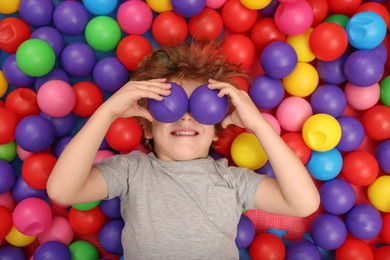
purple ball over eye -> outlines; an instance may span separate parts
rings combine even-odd
[[[188,98],[186,93],[183,88],[179,85],[173,82],[167,82],[171,84],[171,94],[168,96],[164,96],[163,100],[159,101],[152,99],[148,99],[148,109],[149,111],[155,119],[161,122],[170,123],[174,122],[178,120],[187,112],[188,106]]]
[[[189,99],[189,110],[194,119],[203,124],[208,125],[212,125],[216,124],[220,122],[224,119],[228,112],[228,100],[226,96],[220,97],[218,96],[219,90],[213,90],[209,89],[207,83],[196,88],[191,95]]]

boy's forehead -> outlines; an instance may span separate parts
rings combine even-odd
[[[188,96],[199,86],[206,83],[207,82],[191,79],[182,79],[178,80],[173,79],[169,81],[172,81],[178,84],[183,87],[183,88],[186,92]]]

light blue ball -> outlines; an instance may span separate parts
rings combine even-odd
[[[325,181],[330,180],[336,177],[340,172],[342,168],[343,162],[342,156],[338,149],[334,148],[324,152],[313,151],[309,160],[306,165],[307,169],[312,176],[314,178],[318,180]]]
[[[82,2],[85,8],[91,13],[95,15],[107,15],[114,11],[117,6],[118,2],[118,0],[83,0]]]

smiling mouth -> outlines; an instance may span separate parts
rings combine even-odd
[[[195,136],[199,134],[197,133],[199,132],[190,130],[182,131],[184,130],[180,130],[178,131],[173,131],[171,134],[175,136]]]

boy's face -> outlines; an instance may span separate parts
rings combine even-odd
[[[213,141],[217,140],[217,138],[214,125],[203,125],[198,122],[187,112],[182,118],[175,122],[171,123],[165,123],[154,120],[152,123],[152,134],[154,141],[154,149],[158,158],[164,160],[188,160],[207,157],[211,145]],[[192,80],[185,80],[177,83],[183,87],[189,97],[196,88],[204,82],[200,82]]]

